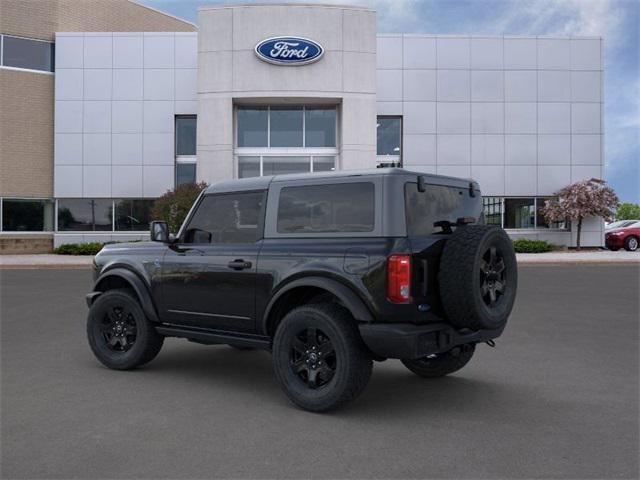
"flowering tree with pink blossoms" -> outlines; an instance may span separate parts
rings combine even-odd
[[[567,218],[577,222],[577,250],[581,248],[581,236],[582,222],[585,217],[599,217],[609,221],[614,218],[614,210],[619,204],[619,200],[613,189],[607,185],[605,181],[593,178],[588,180],[579,181],[564,188],[555,194],[559,198],[546,201],[543,210],[543,214],[549,221],[560,221]]]

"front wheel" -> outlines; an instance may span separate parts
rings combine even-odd
[[[305,410],[320,412],[336,408],[345,403],[354,399],[363,391],[369,380],[372,369],[372,359],[359,334],[356,323],[348,311],[338,305],[326,303],[308,305],[294,309],[285,316],[277,329],[273,344],[273,359],[276,378],[291,401]]]
[[[87,323],[87,333],[90,346],[94,354],[99,361],[109,368],[119,370],[126,370],[135,368],[151,361],[159,352],[163,344],[164,337],[157,333],[151,322],[147,319],[137,299],[126,290],[109,290],[98,297],[90,308]]]
[[[409,370],[418,375],[425,378],[434,378],[441,377],[456,372],[465,366],[471,359],[475,350],[475,344],[468,344],[455,347],[451,350],[446,352],[432,355],[418,359],[403,359],[402,362]]]

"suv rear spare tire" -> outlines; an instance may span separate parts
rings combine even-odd
[[[441,259],[439,277],[441,301],[450,323],[457,328],[486,329],[497,329],[504,326],[511,311],[515,300],[517,285],[517,263],[511,240],[505,232],[499,227],[483,225],[470,225],[457,228],[446,242]]]

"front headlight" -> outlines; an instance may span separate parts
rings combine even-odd
[[[607,235],[616,236],[622,235],[625,233],[623,232],[612,232]]]

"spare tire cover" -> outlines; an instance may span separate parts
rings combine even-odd
[[[440,295],[444,309],[450,323],[457,328],[486,329],[497,329],[504,326],[515,302],[517,286],[517,263],[511,240],[503,229],[495,226],[479,225],[469,225],[457,228],[447,241],[444,247],[440,263],[439,278]]]

